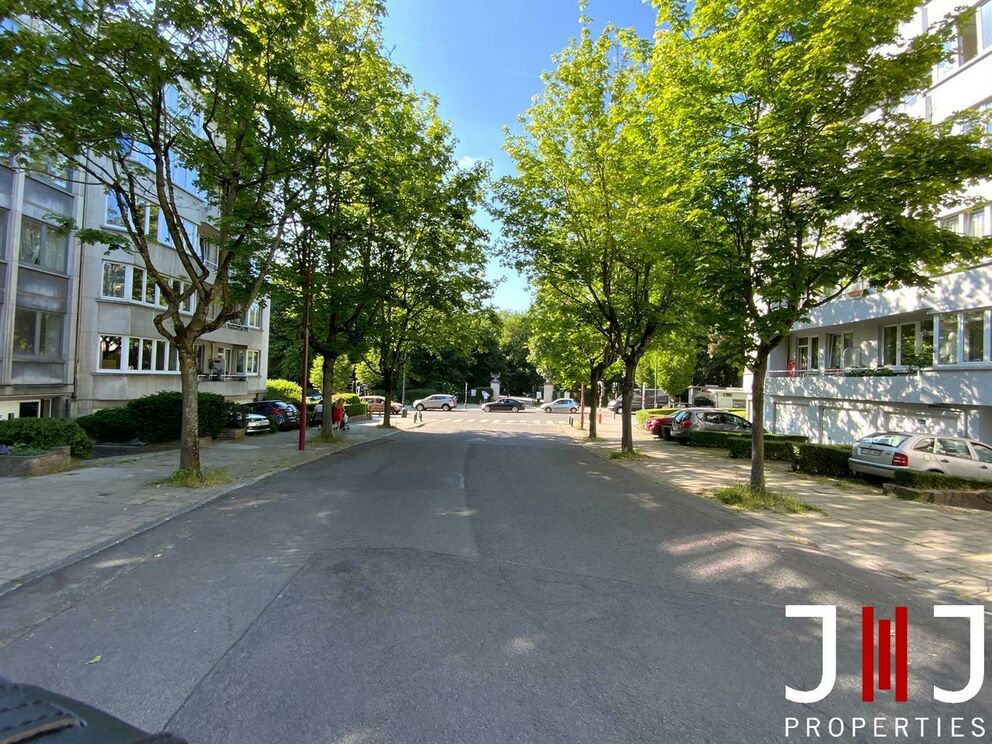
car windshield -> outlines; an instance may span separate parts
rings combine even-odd
[[[863,444],[885,446],[897,448],[910,437],[907,435],[878,433],[880,434],[873,434],[861,440],[860,443]]]

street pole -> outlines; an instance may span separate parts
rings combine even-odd
[[[405,406],[405,387],[406,381],[405,360],[403,366],[403,371],[401,389],[401,404]]]
[[[584,392],[584,383],[582,383],[580,389],[580,403],[579,407],[580,413],[580,429],[584,429],[584,411],[585,407]]]
[[[465,408],[467,411],[468,407],[468,384],[466,380],[465,385],[465,396],[464,394]]]
[[[310,304],[310,264],[306,241],[304,241],[301,257],[303,278],[303,315],[302,366],[301,403],[298,444],[298,449],[304,452],[306,444],[307,414],[307,401],[309,362],[308,336]],[[327,409],[327,401],[324,401],[325,412],[330,413]]]

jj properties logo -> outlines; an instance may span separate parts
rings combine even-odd
[[[892,617],[879,618],[875,607],[861,608],[861,700],[866,703],[876,702],[876,697],[889,696],[897,703],[909,702],[910,654],[909,650],[910,622],[909,609],[904,606],[896,607]],[[944,736],[985,738],[986,734],[985,720],[980,717],[879,717],[825,718],[816,716],[804,718],[787,717],[785,728],[787,737],[836,738],[868,734],[888,738],[919,736],[923,740]],[[985,611],[983,605],[937,605],[932,608],[934,618],[967,623],[969,661],[966,675],[962,675],[962,685],[956,689],[945,689],[933,683],[931,699],[939,703],[960,704],[974,699],[983,688],[985,673]],[[806,704],[818,703],[828,697],[834,689],[837,678],[837,608],[833,605],[787,605],[786,616],[790,618],[816,618],[822,622],[822,673],[819,683],[813,689],[802,689],[786,686],[786,698],[792,702]]]

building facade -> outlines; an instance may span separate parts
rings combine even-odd
[[[877,430],[923,431],[992,441],[992,256],[986,264],[952,270],[935,278],[932,289],[907,288],[878,292],[858,288],[816,310],[806,323],[799,324],[771,357],[766,385],[765,421],[770,431],[808,435],[813,442],[846,444]],[[988,111],[992,105],[992,0],[973,1],[963,14],[960,0],[934,0],[921,6],[904,31],[910,37],[953,14],[957,14],[953,59],[934,70],[932,87],[923,95],[904,103],[907,111],[936,122],[964,110]],[[945,212],[940,221],[943,227],[972,236],[992,235],[992,182],[984,182],[969,190],[965,204]]]
[[[179,391],[178,351],[157,332],[153,318],[163,308],[157,289],[138,254],[103,245],[83,245],[59,224],[62,217],[84,227],[123,231],[123,221],[114,201],[100,185],[79,183],[69,172],[14,169],[0,164],[0,417],[83,415],[159,391]],[[264,396],[268,347],[268,308],[256,302],[241,319],[203,337],[196,350],[202,391],[219,393],[234,401],[248,401]],[[196,190],[194,174],[178,169],[174,179],[185,229],[210,266],[216,264],[217,252],[205,197]],[[153,260],[157,268],[182,284],[185,273],[155,205],[149,203],[142,216],[149,235],[154,237]],[[193,312],[192,299],[184,311]]]

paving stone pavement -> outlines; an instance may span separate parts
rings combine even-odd
[[[885,573],[927,589],[949,592],[972,601],[992,604],[992,512],[951,507],[900,500],[865,482],[793,473],[783,462],[766,462],[767,483],[770,489],[786,493],[823,509],[825,514],[780,514],[748,511],[746,516],[790,538],[816,547],[864,567]],[[638,428],[635,423],[636,445],[649,459],[617,462],[655,481],[709,498],[717,488],[748,480],[750,462],[730,459],[724,451],[685,447],[673,442],[664,442]],[[585,445],[605,457],[619,448],[620,420],[607,413],[599,430],[599,441]],[[583,438],[586,433],[571,427],[572,436]]]
[[[0,479],[0,594],[19,586],[23,581],[42,575],[205,503],[259,478],[321,458],[354,444],[388,436],[395,432],[378,428],[379,420],[355,423],[333,444],[309,445],[303,453],[297,449],[298,431],[279,432],[236,441],[218,442],[200,450],[203,467],[224,467],[232,482],[199,490],[158,484],[178,467],[178,450],[174,449],[86,461],[75,470],[44,476]],[[398,428],[413,428],[413,418],[393,418]]]

